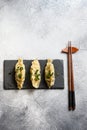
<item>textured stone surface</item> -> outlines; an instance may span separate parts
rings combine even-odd
[[[87,38],[87,0],[0,0],[0,130],[87,130],[87,59],[86,61],[87,53],[87,42],[86,44]],[[63,90],[49,90],[27,91],[29,90],[21,91],[7,91],[3,90],[3,60],[8,59],[16,59],[20,57],[27,59],[37,58],[41,59],[54,58],[64,59],[65,89]],[[61,49],[67,45],[67,40],[71,40],[73,44],[80,48],[79,52],[73,55],[74,67],[75,82],[76,102],[76,110],[73,112],[69,112],[67,108],[68,108],[67,79],[67,58],[65,54],[60,53]]]

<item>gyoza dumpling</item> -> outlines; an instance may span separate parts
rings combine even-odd
[[[45,80],[47,84],[48,87],[50,88],[54,85],[55,81],[55,73],[54,64],[53,66],[52,60],[48,59],[47,63],[45,67]]]
[[[33,60],[32,63],[30,70],[31,78],[30,76],[31,83],[32,81],[32,85],[34,88],[38,88],[40,84],[41,79],[41,75],[40,70],[41,72],[40,65],[40,64],[38,60],[36,59],[37,60]]]
[[[20,90],[22,88],[25,80],[25,65],[23,64],[23,60],[22,59],[18,59],[18,61],[15,66],[15,79],[17,83],[17,86]]]

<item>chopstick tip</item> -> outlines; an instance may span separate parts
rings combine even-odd
[[[71,47],[71,41],[68,41],[68,47]]]

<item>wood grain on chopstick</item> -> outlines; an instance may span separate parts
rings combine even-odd
[[[72,47],[70,45],[71,53],[71,85],[72,97],[72,110],[75,110],[75,98],[74,85],[74,79],[73,68],[72,55],[72,48],[71,50]]]
[[[69,42],[68,45],[68,83],[69,97],[69,110],[75,110],[75,98],[74,87],[74,83],[73,70],[72,56],[72,51],[71,42]]]
[[[69,93],[68,97],[69,95],[68,101],[69,99],[69,106],[68,106],[70,111],[71,109],[72,111],[72,98],[71,85],[71,54],[70,45],[70,41],[68,44],[68,92],[69,90],[68,95]]]

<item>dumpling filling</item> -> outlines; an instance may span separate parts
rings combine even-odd
[[[45,80],[47,84],[48,87],[50,88],[54,85],[55,81],[55,71],[54,66],[52,62],[52,60],[48,59],[45,69]]]
[[[18,61],[15,66],[15,79],[17,83],[17,86],[20,90],[22,88],[25,80],[25,65],[23,64],[23,60],[22,59],[18,59]]]
[[[40,84],[41,79],[41,75],[40,70],[41,72],[40,65],[40,64],[38,60],[34,60],[33,62],[32,60],[32,64],[30,70],[30,75],[31,73],[30,79],[32,83],[32,85],[34,88],[38,88]]]

